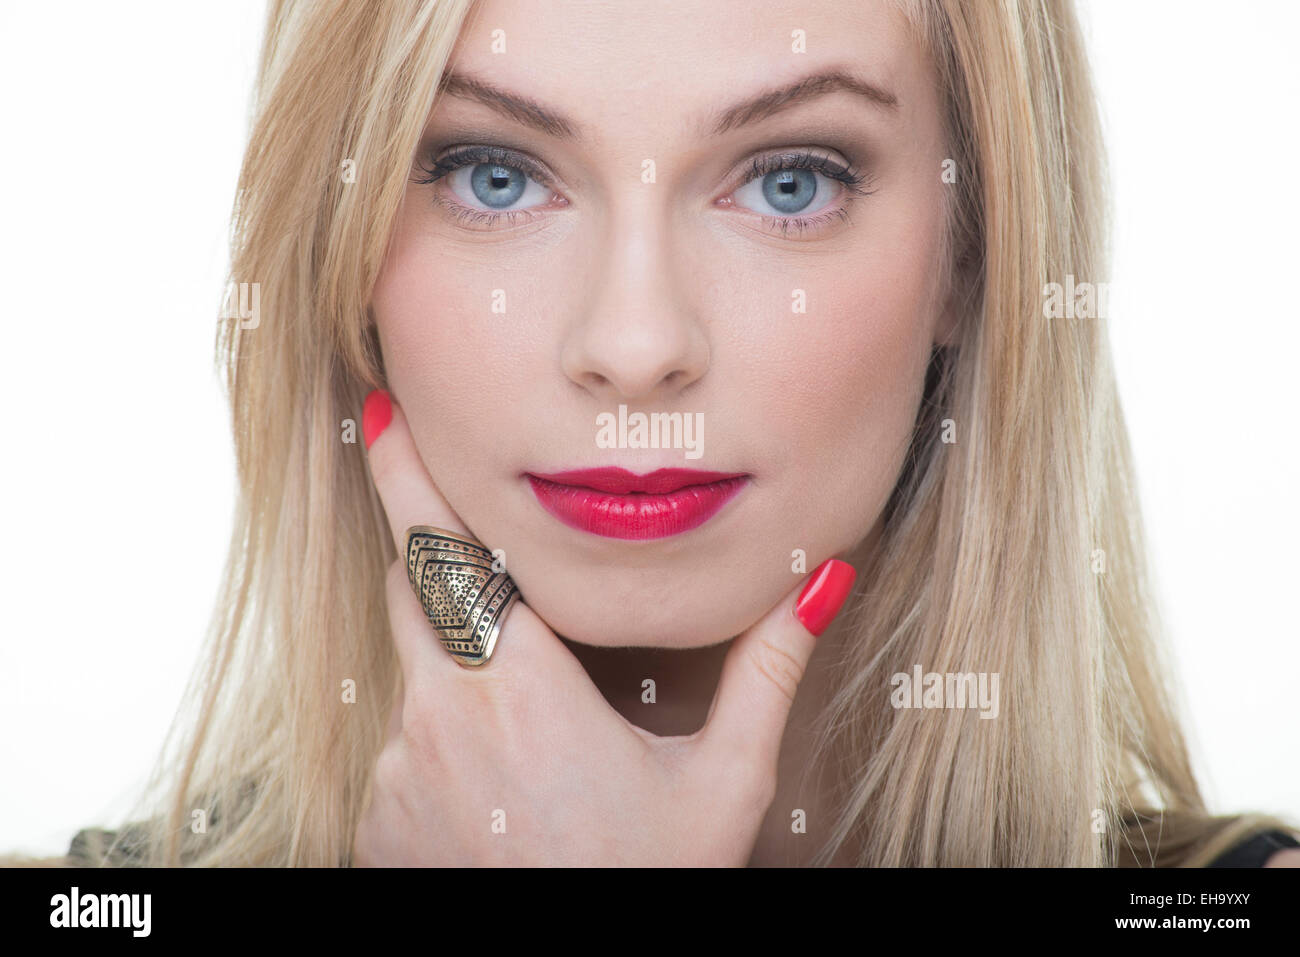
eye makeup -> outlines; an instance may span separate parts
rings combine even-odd
[[[570,204],[556,189],[556,181],[544,165],[522,151],[495,145],[473,144],[453,146],[441,154],[436,146],[422,145],[412,184],[435,186],[445,179],[444,189],[434,189],[433,201],[459,223],[476,230],[492,230],[505,220],[510,226],[544,216],[546,208],[562,208]],[[836,218],[849,223],[848,211],[853,202],[874,192],[874,176],[848,162],[843,162],[819,148],[788,148],[759,154],[742,165],[736,185],[714,203],[715,207],[740,209],[760,217],[766,230],[786,236],[793,230],[800,235],[824,231]],[[464,188],[467,178],[471,189],[505,194],[512,202],[528,190],[528,180],[539,186],[535,193],[548,192],[547,201],[520,209],[491,208],[491,200],[457,194],[457,188]],[[780,209],[767,213],[737,200],[742,196],[751,203],[798,203],[806,196],[799,208],[786,211],[797,214],[817,200],[816,215],[779,215]],[[755,183],[762,189],[749,189]]]

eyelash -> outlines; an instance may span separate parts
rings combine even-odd
[[[749,165],[746,178],[733,192],[769,173],[783,170],[804,169],[819,172],[844,186],[848,195],[836,209],[806,217],[794,216],[783,217],[759,214],[768,229],[786,236],[792,228],[800,233],[821,228],[837,217],[846,222],[851,222],[848,211],[855,197],[865,197],[875,192],[873,178],[870,173],[840,163],[826,156],[806,151],[789,151],[755,157]],[[459,148],[440,158],[428,156],[417,167],[426,175],[411,182],[422,185],[430,185],[456,170],[472,164],[497,164],[520,170],[543,186],[551,188],[549,177],[543,167],[524,154],[495,146],[470,146]],[[532,218],[530,210],[490,211],[475,209],[447,199],[435,193],[435,201],[446,208],[457,220],[481,228],[493,227],[504,218],[513,226],[519,217]]]
[[[847,191],[846,199],[838,208],[806,217],[793,216],[787,217],[762,215],[763,222],[770,229],[779,228],[784,237],[793,226],[801,234],[808,229],[816,229],[828,224],[832,219],[838,217],[846,223],[851,223],[848,211],[855,197],[864,197],[876,192],[871,174],[851,166],[846,166],[826,156],[802,151],[792,151],[755,157],[751,162],[745,180],[736,189],[772,172],[793,169],[806,169],[818,172],[844,185]]]
[[[487,164],[502,165],[520,170],[544,186],[550,187],[550,181],[544,169],[524,154],[499,147],[483,146],[460,147],[438,160],[431,155],[418,165],[425,177],[412,180],[416,184],[429,185],[460,168],[473,164]],[[484,227],[491,226],[506,217],[513,226],[517,217],[532,218],[528,210],[487,211],[475,209],[446,199],[435,193],[435,200],[449,210],[458,220]]]

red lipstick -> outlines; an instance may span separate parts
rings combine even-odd
[[[650,539],[670,536],[695,528],[707,521],[745,486],[748,473],[728,473],[672,468],[639,475],[620,468],[598,468],[549,473],[525,473],[541,506],[566,525],[601,536],[625,539]]]

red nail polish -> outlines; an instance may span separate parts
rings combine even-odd
[[[384,389],[376,389],[368,394],[364,403],[362,428],[367,451],[375,440],[391,422],[392,414],[391,400],[389,395]]]
[[[829,559],[816,568],[800,595],[795,608],[797,616],[811,634],[818,637],[835,618],[851,590],[856,577],[856,570],[849,563],[836,559]]]

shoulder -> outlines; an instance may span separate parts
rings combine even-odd
[[[1217,857],[1207,866],[1216,868],[1235,867],[1300,867],[1300,841],[1287,832],[1279,830],[1267,830],[1253,835]]]
[[[141,866],[144,858],[144,829],[138,825],[127,825],[117,831],[98,828],[87,828],[78,831],[71,840],[67,854],[69,865],[77,867],[118,867]]]
[[[72,837],[65,859],[67,867],[152,867],[150,862],[160,860],[159,847],[150,844],[159,842],[166,829],[161,815],[150,817],[146,813],[138,820],[128,822],[115,829],[92,827],[80,830]],[[260,790],[258,778],[251,774],[229,780],[228,786],[204,789],[196,806],[208,809],[207,823],[210,828],[226,818],[237,822],[249,813]],[[202,848],[194,841],[189,828],[182,826],[179,833],[179,859],[184,867],[201,854]]]

